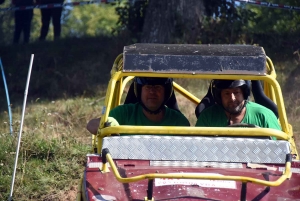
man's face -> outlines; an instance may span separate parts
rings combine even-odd
[[[239,113],[242,108],[244,104],[244,98],[242,90],[240,87],[236,87],[238,88],[223,89],[221,92],[222,104],[226,111],[232,114],[236,114]]]
[[[144,85],[143,87],[142,85],[141,96],[141,100],[146,107],[150,110],[152,111],[156,111],[162,104],[164,100],[165,88],[161,85]]]

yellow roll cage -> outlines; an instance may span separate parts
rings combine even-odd
[[[267,57],[266,63],[267,71],[264,75],[232,74],[214,74],[178,73],[140,72],[123,72],[123,54],[121,54],[116,58],[111,71],[111,77],[107,89],[105,101],[105,112],[101,117],[100,124],[97,135],[93,137],[93,148],[97,148],[99,154],[101,151],[103,138],[113,133],[124,133],[128,134],[141,133],[146,133],[150,135],[154,135],[158,133],[163,133],[169,135],[202,135],[237,136],[274,136],[278,139],[286,140],[290,142],[291,146],[292,154],[299,158],[294,140],[292,127],[288,122],[285,109],[281,88],[276,79],[276,73],[271,59]],[[133,126],[135,125],[127,126],[104,127],[105,123],[107,120],[109,115],[109,111],[120,104],[122,95],[126,85],[126,84],[136,76],[145,77],[166,77],[192,79],[205,79],[209,80],[216,79],[233,79],[256,80],[260,80],[263,82],[265,94],[276,104],[277,104],[279,116],[279,121],[283,131],[277,131],[273,129],[265,128],[231,128],[227,127],[223,128],[217,127],[211,127],[207,128],[199,127],[179,127]],[[181,94],[190,101],[195,104],[199,104],[201,100],[175,82],[173,85],[175,91]]]

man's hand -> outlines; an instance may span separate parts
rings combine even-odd
[[[112,117],[108,117],[108,121],[106,122],[105,123],[105,127],[115,126],[119,126],[119,124],[117,120],[116,119]],[[121,134],[117,133],[113,133],[113,134],[110,135],[112,136],[118,136]]]
[[[106,121],[105,123],[105,127],[114,126],[119,126],[119,125],[118,121],[114,118],[112,117],[108,117],[107,123]]]

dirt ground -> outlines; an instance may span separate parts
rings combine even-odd
[[[78,187],[79,186],[74,185],[70,187],[70,190],[63,192],[58,196],[58,198],[59,196],[58,201],[75,201],[77,197]]]

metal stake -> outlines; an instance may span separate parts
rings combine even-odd
[[[9,117],[10,131],[11,135],[13,134],[12,121],[11,107],[10,102],[9,95],[8,91],[5,77],[4,70],[1,59],[0,57],[0,65],[2,73],[4,85],[6,94],[7,101],[8,107],[8,113]]]
[[[12,199],[13,190],[15,178],[16,171],[18,159],[19,151],[20,147],[20,143],[21,139],[22,131],[23,124],[25,111],[27,98],[29,84],[31,73],[32,66],[33,62],[34,54],[32,54],[31,57],[29,68],[26,85],[24,96],[24,98],[22,112],[20,127],[18,139],[18,143],[16,153],[14,169],[12,178],[11,187],[10,195],[8,200],[11,201]]]

